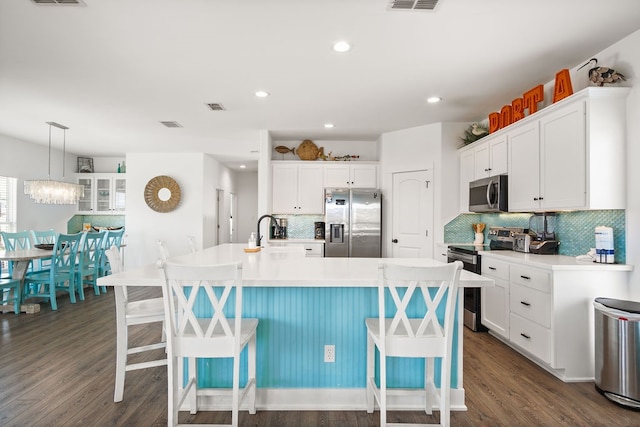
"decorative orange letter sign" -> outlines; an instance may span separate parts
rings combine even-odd
[[[570,76],[569,69],[564,69],[556,74],[553,99],[553,103],[561,100],[573,94],[572,86]]]
[[[489,125],[489,133],[492,133],[500,129],[500,114],[496,112],[491,112],[488,117]]]
[[[512,122],[516,122],[524,118],[524,112],[523,99],[521,98],[517,98],[512,101],[511,107],[512,105]]]
[[[523,94],[523,102],[524,108],[528,109],[529,115],[533,114],[537,112],[537,103],[544,101],[544,92],[543,85],[538,85]]]
[[[500,112],[500,127],[501,129],[505,127],[510,125],[512,122],[512,106],[510,105],[507,105],[503,106]]]

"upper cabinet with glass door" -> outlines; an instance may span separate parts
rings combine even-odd
[[[125,211],[126,203],[126,176],[123,174],[104,173],[106,174],[78,174],[78,183],[85,186],[84,197],[79,200],[78,205],[78,212],[88,214],[120,214]]]

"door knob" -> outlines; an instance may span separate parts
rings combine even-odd
[[[398,243],[398,239],[394,239],[393,238],[392,243]]]

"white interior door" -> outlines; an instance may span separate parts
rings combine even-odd
[[[392,217],[392,256],[399,258],[417,257],[424,258],[431,258],[433,250],[433,175],[432,171],[399,172],[393,174]]]

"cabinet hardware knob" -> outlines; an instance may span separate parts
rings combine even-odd
[[[539,200],[544,200],[544,198],[543,197],[539,197]]]
[[[490,267],[492,266],[488,267],[488,269],[496,271],[495,270],[497,269],[494,267]]]
[[[533,199],[534,201],[538,201],[540,199],[538,197],[534,197]]]
[[[398,239],[392,239],[392,243],[398,243]]]
[[[532,304],[529,303],[524,301],[520,301],[521,304],[528,307]]]
[[[521,336],[528,340],[530,340],[530,336],[527,335],[523,333],[520,333]]]
[[[531,280],[531,278],[527,276],[521,275],[520,277],[526,280]]]

